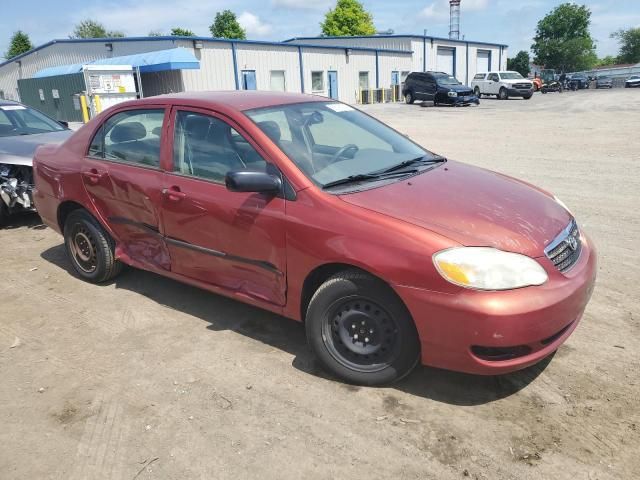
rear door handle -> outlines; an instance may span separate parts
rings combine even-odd
[[[93,184],[97,184],[104,174],[100,172],[97,169],[93,168],[89,170],[84,172],[83,173],[84,177],[91,183]]]
[[[182,192],[178,186],[171,186],[173,187],[166,188],[162,190],[163,195],[169,200],[175,202],[179,202],[187,196],[184,192]]]

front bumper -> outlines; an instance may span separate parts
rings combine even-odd
[[[549,281],[543,285],[507,291],[492,292],[462,289],[455,294],[447,294],[397,285],[396,290],[407,306],[415,321],[421,343],[423,364],[463,372],[488,375],[508,373],[537,363],[555,351],[571,334],[579,322],[594,288],[596,273],[596,253],[589,239],[583,233],[583,248],[580,259],[565,275],[557,271],[546,257],[538,259],[548,272]]]
[[[515,96],[526,97],[533,95],[534,91],[533,87],[529,89],[524,89],[508,88],[507,91],[508,95],[511,97]]]
[[[453,105],[467,105],[474,104],[479,105],[480,101],[476,95],[468,95],[470,96],[446,97],[445,103]]]

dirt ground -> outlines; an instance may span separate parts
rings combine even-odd
[[[525,371],[501,377],[477,377],[422,367],[393,388],[358,388],[331,379],[317,367],[305,343],[303,327],[298,323],[147,273],[130,269],[110,285],[91,286],[72,275],[58,234],[41,226],[35,216],[22,217],[0,232],[0,293],[0,479],[335,479],[358,478],[379,479],[635,479],[640,468],[640,297],[640,138],[640,90],[619,90],[537,95],[530,101],[484,99],[479,107],[459,108],[382,105],[367,106],[366,110],[440,154],[523,178],[552,191],[567,203],[600,249],[599,282],[581,325],[552,359]]]

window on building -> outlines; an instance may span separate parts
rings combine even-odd
[[[240,73],[242,73],[242,86],[244,90],[257,90],[256,79],[256,74],[255,70],[244,70]]]
[[[285,70],[272,70],[270,73],[270,90],[275,91],[286,91],[285,76]]]
[[[312,85],[312,92],[324,92],[325,88],[324,83],[324,72],[320,71],[311,71]]]
[[[369,72],[359,72],[359,88],[364,90],[365,89],[369,89]]]
[[[229,171],[247,169],[265,171],[267,163],[246,139],[228,124],[218,118],[198,113],[186,111],[179,111],[176,118],[176,125],[174,141],[174,161],[173,170],[178,173],[223,183],[226,175]]]
[[[160,139],[164,117],[164,109],[146,109],[142,110],[131,110],[117,114],[107,120],[100,130],[95,135],[89,150],[89,155],[114,161],[121,161],[155,167],[159,167],[160,161]]]

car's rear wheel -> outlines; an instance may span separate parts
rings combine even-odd
[[[416,329],[408,310],[394,292],[381,280],[358,270],[347,270],[331,277],[320,286],[311,299],[306,315],[306,331],[309,344],[319,360],[329,371],[348,382],[363,385],[383,385],[399,380],[410,372],[419,360],[420,348]]]
[[[527,100],[531,99],[533,95],[527,95],[522,97],[526,100]]]
[[[501,87],[499,91],[498,97],[500,100],[504,100],[508,99],[508,94],[506,88],[502,87]]]
[[[474,93],[476,97],[481,98],[481,94],[480,90],[478,86],[477,85],[474,89]]]
[[[405,102],[408,104],[413,104],[415,100],[413,93],[409,91],[405,95]]]
[[[67,253],[75,270],[81,278],[94,283],[102,283],[115,277],[122,269],[122,263],[115,259],[115,250],[114,241],[94,217],[85,210],[79,209],[71,212],[65,222],[64,229],[64,240]]]

